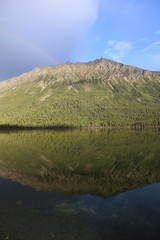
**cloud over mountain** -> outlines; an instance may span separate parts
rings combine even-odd
[[[132,50],[133,46],[132,42],[130,41],[123,41],[109,40],[107,43],[108,48],[106,49],[104,53],[108,56],[114,60],[120,60],[128,53]]]
[[[26,71],[36,66],[47,65],[51,65],[57,63],[66,61],[72,57],[76,47],[85,35],[88,29],[97,18],[98,4],[98,0],[53,0],[55,1],[47,0],[36,0],[34,1],[14,0],[12,1],[1,1],[0,6],[0,32],[1,36],[0,41],[0,50],[1,54],[0,59],[0,79],[9,77],[9,72],[12,75],[17,75],[24,71]]]

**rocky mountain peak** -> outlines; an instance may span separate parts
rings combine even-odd
[[[100,58],[86,63],[84,62],[78,62],[74,63],[68,62],[67,63],[54,66],[46,67],[38,67],[27,73],[25,73],[17,77],[1,82],[0,83],[0,90],[3,90],[23,84],[27,84],[38,80],[43,81],[47,81],[54,84],[54,82],[58,83],[73,83],[81,81],[92,82],[105,83],[115,81],[144,81],[147,79],[155,79],[160,81],[160,73],[156,72],[153,72],[131,66],[115,62],[104,58]]]

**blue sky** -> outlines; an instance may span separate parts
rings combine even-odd
[[[0,5],[0,80],[19,75],[32,69],[38,66],[44,66],[53,65],[70,61],[74,62],[79,61],[89,61],[103,57],[127,64],[151,70],[160,71],[160,0],[53,0],[11,0],[1,0]]]
[[[100,7],[97,19],[90,31],[89,44],[87,51],[86,49],[87,54],[86,59],[87,61],[91,59],[97,58],[101,56],[117,61],[147,69],[154,70],[160,70],[160,1],[156,0],[105,0],[100,2]],[[82,60],[86,56],[81,56]]]

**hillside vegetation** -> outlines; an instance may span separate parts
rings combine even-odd
[[[0,83],[0,104],[1,108],[0,115],[0,125],[36,126],[40,126],[44,127],[51,126],[133,126],[148,126],[152,125],[156,126],[160,125],[160,73],[147,71],[118,63],[105,59],[100,59],[95,61],[87,63],[75,63],[77,64],[68,63],[52,67],[37,68],[16,78],[11,79]]]

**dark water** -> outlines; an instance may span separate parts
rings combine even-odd
[[[160,140],[160,132],[157,130],[135,131],[131,130],[122,130],[102,131],[98,130],[96,131],[36,131],[0,132],[0,139],[0,239],[39,240],[48,240],[52,239],[61,240],[78,240],[82,239],[109,240],[129,239],[153,240],[160,240],[160,183]]]

